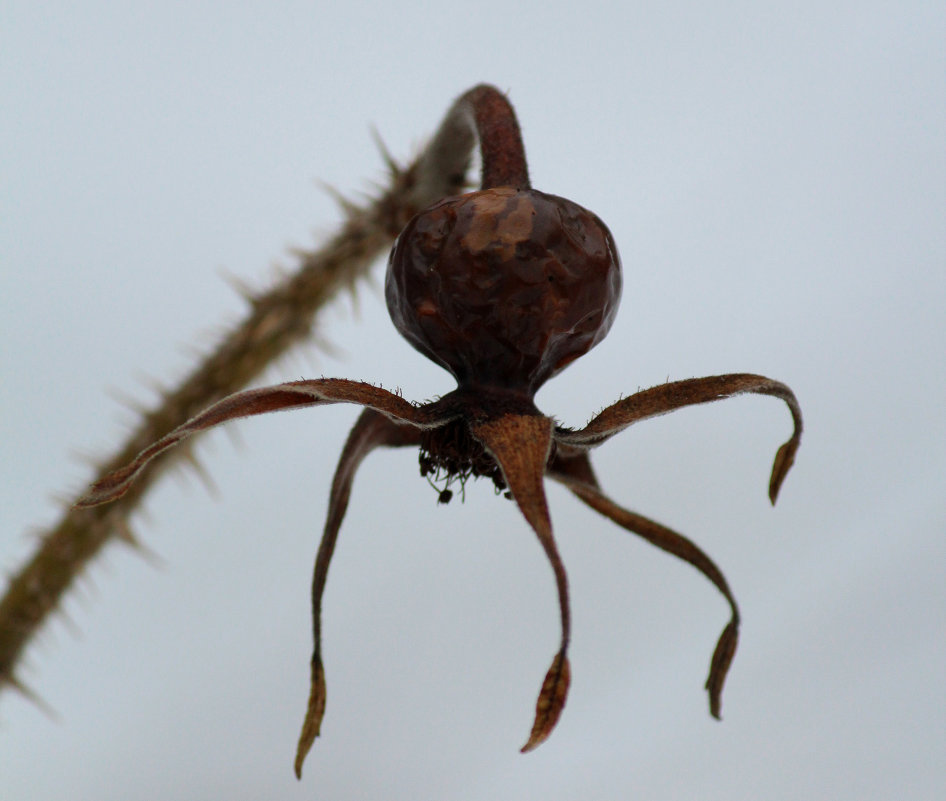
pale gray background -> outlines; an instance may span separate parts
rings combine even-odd
[[[807,436],[775,510],[764,495],[772,454],[790,430],[787,410],[775,399],[745,398],[641,424],[596,453],[600,476],[613,497],[694,537],[724,568],[744,611],[743,639],[725,691],[723,724],[710,719],[701,683],[727,608],[713,587],[690,568],[634,539],[554,487],[549,498],[574,597],[573,691],[557,731],[535,754],[520,756],[540,682],[558,642],[552,573],[524,521],[485,484],[469,487],[466,503],[438,508],[410,452],[374,454],[360,473],[324,601],[328,713],[300,784],[290,770],[307,691],[310,573],[333,465],[356,409],[341,407],[246,421],[198,448],[220,491],[214,500],[193,477],[164,481],[136,528],[167,563],[161,571],[114,545],[65,604],[77,636],[60,616],[31,651],[24,676],[60,714],[57,723],[10,694],[0,699],[0,796],[4,799],[654,799],[943,798],[946,791],[946,446],[943,306],[946,301],[944,8],[940,2],[761,3],[267,3],[32,3],[7,1],[0,12],[0,302],[3,352],[0,565],[12,570],[32,547],[27,532],[55,518],[53,495],[82,487],[90,472],[70,454],[107,452],[130,419],[108,389],[148,400],[142,379],[174,380],[243,308],[221,271],[263,286],[291,245],[309,246],[340,219],[318,180],[354,194],[382,177],[369,126],[402,158],[414,152],[458,93],[484,79],[509,90],[522,121],[535,186],[589,206],[611,226],[625,262],[624,304],[608,340],[539,393],[540,407],[575,426],[624,393],[667,380],[732,371],[758,371],[790,383],[805,408]],[[368,379],[422,400],[451,389],[449,377],[396,337],[377,289],[363,288],[357,306],[343,301],[322,322],[337,357],[312,347],[269,372],[268,381],[326,374]]]

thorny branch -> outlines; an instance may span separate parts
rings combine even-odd
[[[247,385],[275,360],[309,336],[318,313],[343,290],[365,276],[416,211],[463,188],[474,140],[469,128],[455,114],[448,117],[420,156],[404,169],[383,151],[389,170],[389,184],[375,198],[362,205],[345,204],[347,218],[339,231],[317,250],[299,253],[299,266],[268,291],[247,297],[250,312],[177,387],[165,393],[158,406],[145,414],[117,451],[98,466],[97,480],[132,460],[140,451],[215,402]],[[134,542],[127,520],[162,472],[188,458],[188,449],[177,449],[160,456],[124,497],[110,505],[83,509],[67,508],[57,523],[40,535],[40,545],[22,567],[12,575],[0,604],[0,691],[10,686],[37,700],[14,672],[23,652],[88,563],[114,538]]]

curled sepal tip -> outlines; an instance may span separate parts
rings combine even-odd
[[[719,721],[721,717],[721,695],[726,676],[736,651],[738,642],[738,621],[731,621],[725,628],[721,634],[711,660],[710,670],[705,686],[709,696],[710,710],[711,715]]]
[[[773,464],[768,491],[770,502],[774,505],[783,482],[794,462],[795,454],[800,443],[798,433],[782,445],[777,452]]]
[[[794,426],[792,436],[778,450],[774,462],[768,490],[770,500],[774,504],[781,486],[792,464],[801,439],[803,424],[800,406],[792,390],[783,383],[756,374],[728,374],[676,381],[643,390],[608,407],[596,416],[585,428],[575,431],[559,429],[556,435],[556,443],[585,450],[597,446],[636,422],[689,406],[716,401],[746,393],[772,396],[783,400],[789,408]]]
[[[545,678],[537,701],[535,720],[528,740],[520,750],[526,753],[536,748],[547,739],[556,725],[565,704],[570,682],[570,665],[564,651],[560,651],[556,656]]]
[[[311,687],[307,710],[297,747],[297,751],[294,764],[294,769],[297,779],[301,779],[303,763],[313,744],[315,739],[319,734],[321,722],[325,712],[326,696],[326,689],[323,666],[320,658],[316,656],[312,659],[311,670]]]

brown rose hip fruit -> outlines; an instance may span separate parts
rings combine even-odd
[[[386,281],[386,302],[396,328],[416,349],[453,373],[461,388],[480,386],[509,389],[532,396],[542,383],[602,340],[609,330],[617,310],[621,288],[620,260],[611,233],[596,215],[569,200],[534,190],[500,186],[442,200],[412,218],[397,240],[389,260]]]
[[[719,718],[723,684],[738,644],[739,610],[721,570],[696,544],[674,531],[614,503],[596,481],[589,451],[642,419],[751,392],[781,398],[791,411],[795,431],[776,453],[768,488],[772,504],[799,448],[803,423],[798,401],[788,386],[756,374],[728,374],[668,382],[636,393],[606,407],[580,430],[561,426],[537,409],[532,397],[542,383],[599,342],[609,331],[619,302],[621,279],[618,255],[610,232],[594,214],[567,200],[531,189],[520,131],[507,97],[485,83],[458,97],[422,158],[405,171],[390,161],[394,184],[369,210],[358,210],[331,249],[344,275],[360,257],[364,214],[386,227],[418,188],[426,194],[436,184],[438,196],[463,184],[473,141],[479,139],[483,190],[441,200],[411,219],[391,252],[386,283],[386,301],[395,326],[418,350],[455,374],[458,389],[423,405],[367,382],[333,378],[299,380],[220,397],[227,382],[247,380],[243,346],[270,325],[273,310],[283,310],[296,329],[302,313],[279,298],[299,299],[293,290],[325,272],[307,258],[300,273],[271,293],[253,299],[254,313],[214,355],[145,420],[110,466],[120,463],[155,431],[160,436],[128,463],[101,476],[75,504],[83,517],[66,517],[14,582],[0,609],[15,625],[0,624],[0,681],[22,689],[11,668],[31,631],[36,594],[32,589],[4,613],[14,587],[40,587],[50,609],[75,574],[61,571],[63,546],[127,533],[120,524],[132,510],[138,496],[129,494],[125,506],[99,515],[90,508],[121,498],[150,463],[186,438],[231,420],[295,408],[347,403],[364,407],[344,445],[332,483],[327,514],[312,576],[312,651],[309,698],[294,762],[296,776],[320,731],[327,700],[322,641],[322,602],[330,565],[358,467],[368,454],[380,447],[419,447],[419,472],[438,488],[438,502],[450,501],[452,484],[483,476],[516,504],[545,552],[554,573],[561,627],[560,644],[538,694],[533,725],[522,752],[532,751],[549,737],[565,706],[570,680],[571,618],[567,574],[556,545],[544,487],[546,476],[559,481],[583,502],[629,532],[694,566],[720,591],[730,606],[730,618],[717,641],[705,686],[712,716]],[[184,422],[174,422],[198,402],[192,390],[201,383],[217,402]],[[208,382],[201,378],[227,366],[228,377]],[[67,548],[85,559],[94,553],[83,546]],[[50,564],[46,583],[32,566]],[[355,248],[346,254],[342,240]]]

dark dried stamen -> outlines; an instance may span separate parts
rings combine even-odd
[[[506,484],[497,463],[470,434],[468,424],[461,420],[455,420],[442,426],[424,431],[422,436],[419,461],[421,475],[433,483],[440,495],[438,502],[446,503],[452,496],[448,487],[456,481],[460,481],[461,489],[469,478],[485,477],[491,479],[497,492],[506,491]]]

